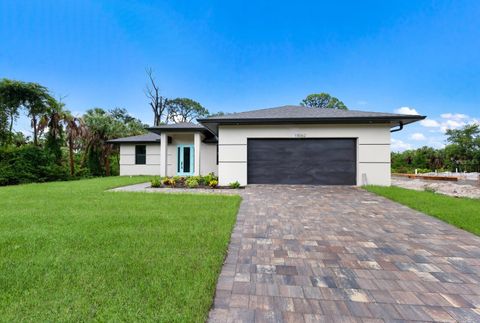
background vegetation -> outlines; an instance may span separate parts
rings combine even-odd
[[[467,125],[460,129],[450,130],[446,131],[448,145],[440,150],[425,146],[414,150],[408,150],[400,153],[393,152],[391,158],[392,172],[403,173],[413,173],[416,168],[420,172],[443,171],[480,172],[480,130],[478,125]]]
[[[130,115],[126,109],[120,108],[107,109],[97,108],[88,109],[82,116],[75,116],[45,87],[36,83],[5,79],[0,79],[0,185],[4,185],[72,179],[85,177],[119,175],[118,147],[107,142],[112,139],[143,134],[146,126],[138,119]],[[200,103],[187,98],[167,99],[159,95],[159,89],[153,79],[153,75],[149,74],[151,83],[145,88],[154,114],[154,123],[189,122],[198,117],[210,114]],[[22,114],[31,120],[32,137],[14,129],[15,122]]]

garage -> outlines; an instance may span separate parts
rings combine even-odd
[[[299,138],[265,139],[247,139],[247,178],[248,184],[295,184],[318,185],[356,185],[356,139],[352,138]]]

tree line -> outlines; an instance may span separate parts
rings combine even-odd
[[[89,109],[82,116],[74,116],[60,99],[56,99],[49,89],[37,83],[6,79],[0,79],[0,185],[14,184],[40,181],[63,180],[85,177],[118,175],[119,171],[118,158],[118,148],[107,141],[112,139],[144,134],[148,125],[144,124],[138,119],[132,116],[123,108],[106,109],[96,108]],[[190,122],[197,118],[209,115],[209,111],[199,103],[189,98],[168,99],[161,96],[159,89],[150,72],[149,76],[150,82],[145,89],[152,108],[159,109],[154,115],[154,125],[169,123]],[[22,115],[30,120],[32,137],[14,129],[15,123]]]
[[[459,129],[451,129],[446,131],[447,140],[447,144],[444,148],[438,149],[426,146],[412,150],[407,150],[403,152],[392,152],[391,157],[392,172],[403,173],[413,173],[416,169],[420,172],[447,171],[472,172],[480,172],[480,129],[478,124],[471,124]]]

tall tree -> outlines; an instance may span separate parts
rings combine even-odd
[[[115,108],[109,111],[109,112],[114,119],[119,121],[123,123],[126,127],[126,133],[131,136],[143,134],[147,132],[145,128],[149,127],[147,124],[143,124],[138,118],[136,118],[129,114],[127,110],[123,108]]]
[[[13,128],[13,124],[19,113],[20,108],[25,108],[29,117],[31,118],[31,122],[34,138],[34,144],[38,146],[38,140],[39,124],[38,126],[39,117],[48,111],[49,107],[54,100],[49,93],[48,89],[37,83],[16,81],[14,80],[3,79],[0,83],[0,110],[4,111],[0,114],[0,123],[4,125],[5,121],[1,122],[6,116],[9,118],[9,143],[11,140],[11,136]]]
[[[62,148],[64,141],[64,130],[63,125],[65,118],[64,103],[57,101],[53,98],[50,98],[47,110],[39,119],[38,130],[41,134],[45,129],[49,129],[48,130],[46,138],[45,147],[54,157],[57,164],[61,164],[62,160]]]
[[[114,149],[114,145],[108,143],[108,140],[126,136],[136,135],[146,132],[142,124],[139,120],[128,115],[125,110],[119,109],[115,109],[109,112],[99,108],[87,110],[83,118],[88,129],[86,140],[85,150],[87,154],[86,156],[89,162],[89,167],[94,175],[103,175],[110,176],[110,157]]]
[[[335,109],[348,110],[345,104],[337,98],[332,96],[327,93],[320,93],[318,94],[311,94],[306,97],[300,104],[300,105],[313,108],[322,108]]]
[[[458,129],[450,129],[446,131],[447,140],[450,144],[445,148],[450,159],[454,161],[456,165],[463,166],[463,169],[467,171],[476,171],[480,170],[480,126],[476,124],[470,124]]]
[[[156,83],[155,78],[153,74],[153,70],[151,68],[147,68],[146,73],[148,77],[148,81],[145,90],[145,94],[150,101],[149,104],[154,114],[154,126],[160,125],[167,117],[167,107],[168,99],[160,95],[160,88]]]
[[[86,131],[85,125],[82,119],[77,117],[73,116],[70,111],[65,111],[64,120],[66,128],[67,138],[69,153],[69,159],[70,175],[74,176],[75,172],[74,155],[75,144],[77,140],[85,137]]]
[[[12,142],[13,135],[13,125],[16,119],[18,118],[20,109],[26,100],[27,90],[27,84],[24,82],[6,79],[2,79],[0,82],[0,141],[4,144],[8,144]]]
[[[173,100],[169,100],[168,104],[168,108],[169,120],[175,123],[187,122],[191,122],[197,118],[208,116],[209,114],[208,110],[199,103],[193,100],[186,98],[177,98]]]
[[[24,100],[23,105],[27,110],[28,115],[31,119],[31,124],[33,132],[33,141],[34,145],[38,146],[39,123],[39,119],[42,114],[48,113],[49,109],[55,101],[51,96],[47,88],[37,83],[30,82],[26,84],[27,87],[25,95],[25,102]]]

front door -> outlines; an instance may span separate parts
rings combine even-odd
[[[177,175],[184,176],[190,176],[194,174],[194,145],[177,145]]]

